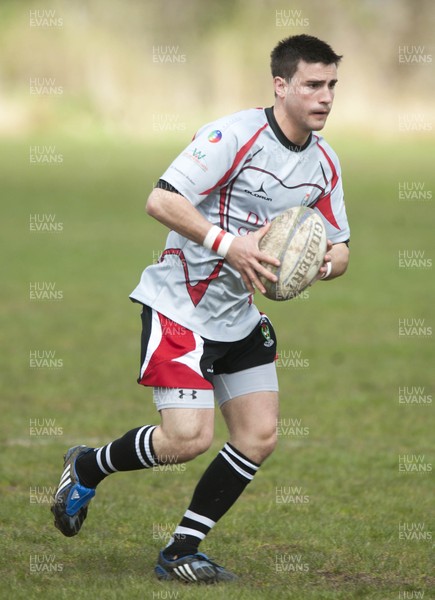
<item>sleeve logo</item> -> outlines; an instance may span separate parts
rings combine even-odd
[[[208,141],[212,143],[216,143],[220,141],[222,138],[222,132],[219,130],[213,130],[208,136]]]
[[[206,154],[202,150],[195,147],[191,152],[187,150],[183,152],[183,156],[194,162],[199,168],[205,172],[209,169],[205,160]]]

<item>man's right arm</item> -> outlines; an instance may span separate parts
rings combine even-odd
[[[146,206],[146,213],[170,229],[175,231],[181,235],[201,245],[208,231],[212,226],[202,215],[186,198],[179,194],[160,188],[154,188],[149,197]]]
[[[202,245],[207,234],[213,225],[185,198],[181,195],[161,188],[154,188],[149,197],[146,206],[146,213],[170,229],[195,242]],[[277,277],[261,265],[260,261],[279,266],[279,261],[263,253],[259,249],[258,244],[269,228],[270,224],[256,232],[242,237],[234,237],[225,258],[231,265],[239,271],[249,292],[254,293],[254,286],[264,294],[265,290],[258,277],[260,273],[271,281],[276,281]]]

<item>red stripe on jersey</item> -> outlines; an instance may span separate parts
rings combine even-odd
[[[337,229],[340,230],[340,228],[334,216],[331,204],[331,195],[329,192],[327,195],[317,201],[314,205],[328,221],[330,223]]]
[[[331,189],[332,192],[336,185],[339,178],[339,177],[334,164],[332,160],[327,153],[325,149],[321,146],[319,142],[317,140],[317,144],[327,160],[332,172]]]
[[[221,228],[225,229],[225,213],[226,197],[227,187],[222,187],[220,193],[219,213],[220,215],[220,224]]]
[[[236,154],[233,162],[231,166],[228,171],[224,174],[222,178],[210,188],[202,192],[201,191],[201,195],[208,195],[213,190],[217,187],[221,186],[227,181],[238,165],[253,145],[261,133],[265,128],[269,126],[267,122],[244,144]]]
[[[212,280],[217,278],[224,263],[224,259],[220,259],[211,273],[206,279],[200,281],[194,285],[191,284],[189,274],[186,258],[182,250],[177,248],[171,248],[164,251],[161,256],[160,261],[163,261],[166,255],[175,255],[179,257],[183,267],[185,278],[186,287],[193,304],[197,306],[205,294]]]
[[[331,190],[325,196],[321,196],[319,200],[316,202],[315,206],[328,221],[330,223],[337,229],[340,230],[340,228],[336,220],[332,209],[331,198],[331,194],[335,187],[339,179],[339,176],[337,172],[334,164],[332,160],[324,149],[317,140],[317,145],[324,155],[331,169],[332,173],[331,186]]]
[[[212,250],[216,252],[217,252],[221,242],[223,239],[226,233],[224,230],[221,230],[216,237],[212,245]]]

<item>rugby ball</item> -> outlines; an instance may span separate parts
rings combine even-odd
[[[288,209],[273,220],[270,229],[260,242],[259,247],[261,251],[280,260],[280,266],[276,267],[266,263],[262,263],[268,270],[277,275],[278,281],[274,283],[260,275],[260,279],[266,289],[265,296],[270,299],[280,301],[292,299],[301,293],[305,288],[311,284],[323,263],[327,247],[327,237],[325,227],[320,216],[311,208],[301,206]]]

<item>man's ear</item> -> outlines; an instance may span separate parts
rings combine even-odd
[[[273,79],[274,84],[274,88],[275,96],[282,98],[284,98],[285,97],[288,86],[287,82],[284,78],[277,76]]]

